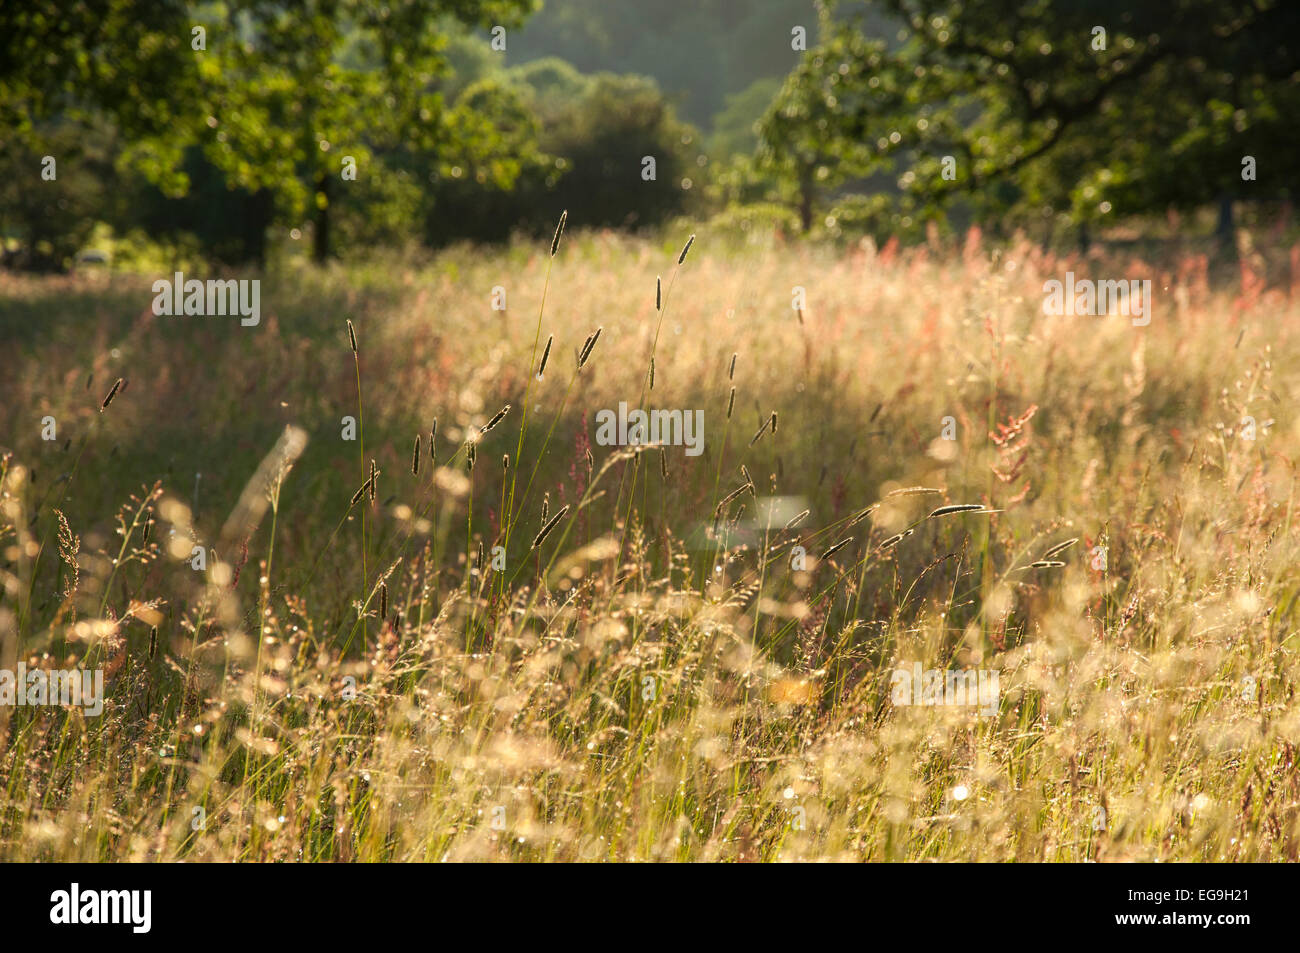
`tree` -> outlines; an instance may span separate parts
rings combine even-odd
[[[81,120],[100,112],[111,116],[117,129],[126,137],[171,130],[185,101],[195,94],[198,78],[191,46],[190,5],[182,0],[82,0],[73,4],[56,0],[28,0],[0,6],[0,128],[20,137],[31,137],[40,123],[54,119]]]
[[[514,27],[532,7],[535,0],[409,0],[397,4],[366,0],[307,0],[286,12],[281,4],[262,0],[230,6],[209,31],[208,53],[213,59],[203,64],[205,103],[203,145],[209,157],[235,183],[252,190],[271,189],[288,217],[310,211],[314,218],[313,258],[323,262],[331,251],[331,208],[349,181],[344,172],[353,168],[357,177],[383,173],[372,162],[377,151],[399,147],[436,152],[455,146],[455,130],[468,124],[450,110],[437,84],[447,71],[445,52],[451,22],[488,27]],[[479,137],[485,148],[492,149],[491,137]]]
[[[900,169],[900,212],[944,206],[959,196],[981,208],[1031,217],[1045,210],[1079,223],[1252,193],[1241,176],[1243,154],[1267,153],[1275,195],[1292,187],[1280,177],[1295,161],[1300,134],[1288,118],[1299,103],[1300,7],[1271,0],[1170,0],[1082,5],[1065,0],[881,0],[904,30],[896,50],[864,38],[856,16],[823,19],[823,41],[791,75],[764,122],[763,147],[770,163],[795,182],[830,155],[838,176]],[[795,128],[805,116],[814,127]]]
[[[802,229],[807,232],[812,224],[817,191],[833,187],[851,176],[869,174],[898,145],[898,133],[892,130],[876,150],[867,137],[873,127],[886,128],[881,120],[911,107],[911,78],[899,67],[883,42],[868,39],[851,24],[834,23],[824,9],[822,23],[823,43],[808,53],[784,83],[759,125],[758,167],[786,184],[786,199],[796,204]]]
[[[70,120],[45,120],[33,126],[30,137],[17,137],[0,148],[0,235],[13,232],[20,242],[16,252],[6,257],[8,264],[32,271],[58,271],[66,269],[89,234],[96,218],[112,198],[102,184],[111,173],[112,131],[101,126],[93,128],[93,135],[87,135],[87,126]],[[30,144],[31,138],[40,140],[40,149]]]
[[[475,125],[447,108],[439,83],[446,78],[448,37],[454,25],[515,28],[537,0],[307,0],[287,6],[278,0],[238,0],[202,5],[170,0],[26,0],[0,7],[0,125],[36,148],[43,119],[108,116],[125,142],[120,162],[140,170],[172,197],[187,190],[186,151],[196,145],[231,187],[271,197],[281,218],[293,221],[311,211],[315,258],[324,260],[331,249],[331,211],[351,165],[358,177],[383,173],[375,153],[400,147],[435,152],[455,147],[455,130]],[[478,128],[475,142],[496,147]]]
[[[593,226],[638,227],[654,225],[684,211],[698,172],[699,132],[681,121],[652,79],[603,73],[588,77],[579,96],[537,97],[537,110],[542,119],[540,148],[562,160],[562,169],[548,202],[555,210],[568,209],[573,219]]]
[[[539,121],[528,101],[527,91],[500,77],[483,78],[465,88],[457,100],[449,121],[455,147],[440,154],[436,163],[425,153],[408,153],[403,161],[423,184],[422,211],[425,240],[434,247],[454,240],[501,241],[518,228],[533,228],[528,212],[536,212],[547,191],[559,178],[552,158],[539,150]]]

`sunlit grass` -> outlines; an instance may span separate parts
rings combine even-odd
[[[0,666],[102,666],[109,695],[104,715],[0,707],[0,855],[7,859],[520,860],[1294,860],[1298,856],[1294,616],[1300,587],[1293,515],[1297,304],[1289,289],[1212,291],[1200,261],[1057,260],[1029,247],[895,250],[712,242],[705,228],[678,269],[685,234],[654,242],[572,230],[551,260],[547,245],[452,250],[432,260],[263,275],[261,327],[221,318],[155,318],[147,276],[0,282],[0,328],[9,343],[0,394],[6,415],[0,530]],[[1145,329],[1120,316],[1055,318],[1041,314],[1043,280],[1065,272],[1153,278],[1156,312]],[[705,454],[596,446],[597,410],[644,405],[704,410]],[[894,705],[890,675],[919,661],[924,668],[998,671],[998,710]],[[259,464],[277,474],[252,535],[221,536]],[[287,473],[264,461],[289,424],[311,438]],[[364,394],[365,446],[342,439],[346,416],[360,417]],[[128,381],[102,415],[99,406],[117,377]],[[415,435],[425,438],[418,476],[410,464]],[[194,544],[208,550],[204,572],[188,563]],[[599,327],[603,332],[579,371],[579,351]],[[515,408],[485,435],[479,431],[506,403]],[[43,417],[56,418],[58,439],[42,440]],[[541,381],[539,343],[555,336]],[[494,287],[506,289],[506,311],[491,310]],[[925,518],[948,504],[982,505]]]

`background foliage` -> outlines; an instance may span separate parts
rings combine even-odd
[[[600,0],[314,0],[290,9],[267,0],[143,3],[138,0],[38,0],[0,10],[0,234],[9,264],[43,271],[68,268],[93,235],[120,259],[153,244],[164,258],[192,252],[213,263],[266,265],[269,256],[357,257],[382,247],[504,241],[517,232],[543,236],[562,208],[585,226],[651,229],[683,216],[715,219],[720,228],[794,230],[836,240],[923,240],[931,227],[950,234],[975,223],[1003,237],[1023,228],[1043,243],[1073,243],[1118,233],[1156,234],[1170,211],[1229,236],[1237,214],[1267,218],[1293,201],[1300,145],[1293,120],[1300,105],[1300,9],[1276,0],[1182,0],[1080,5],[1066,0],[669,0],[652,6]],[[41,158],[59,161],[57,181],[40,179]],[[346,156],[357,163],[355,181],[341,175]],[[657,162],[653,181],[641,175],[647,155]]]

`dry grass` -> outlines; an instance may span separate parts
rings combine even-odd
[[[1054,260],[1030,248],[837,252],[798,247],[712,248],[705,230],[679,266],[680,236],[659,244],[569,230],[550,248],[449,252],[426,266],[266,276],[262,327],[241,329],[236,318],[154,318],[147,279],[0,282],[7,447],[0,511],[0,664],[103,667],[109,694],[105,712],[0,707],[0,858],[56,860],[774,860],[779,859],[1296,860],[1298,828],[1295,467],[1300,441],[1293,405],[1300,298],[1286,283],[1211,292],[1200,263]],[[1154,278],[1155,320],[1042,316],[1042,281],[1065,272]],[[705,454],[593,446],[594,414],[619,405],[704,409]],[[998,711],[892,704],[890,673],[912,665],[998,671]],[[195,542],[211,550],[203,573],[186,563]],[[357,442],[340,439],[345,415],[365,424]],[[492,286],[507,287],[510,311],[490,310]],[[40,439],[44,415],[57,419],[58,440]],[[808,290],[802,314],[790,306],[796,285]],[[426,433],[430,465],[416,467]]]

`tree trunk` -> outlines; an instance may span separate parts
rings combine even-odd
[[[798,208],[802,233],[806,234],[810,231],[813,217],[814,188],[813,181],[813,167],[810,163],[801,166],[799,174],[799,204]]]
[[[1235,234],[1234,203],[1233,198],[1227,194],[1222,194],[1219,199],[1218,221],[1215,234],[1220,242],[1235,242]]]
[[[266,263],[266,236],[273,219],[274,208],[272,194],[267,189],[259,189],[244,202],[240,233],[240,248],[241,260],[254,263],[258,271],[265,271]]]
[[[1225,193],[1220,195],[1219,200],[1218,219],[1215,232],[1215,236],[1219,260],[1227,265],[1235,265],[1238,260],[1238,251],[1237,247],[1234,202],[1232,196]]]
[[[324,195],[325,201],[323,207],[318,207],[313,236],[313,260],[318,264],[324,264],[328,259],[330,252],[330,209],[329,205],[332,181],[328,175],[322,174],[317,181],[317,192]]]

